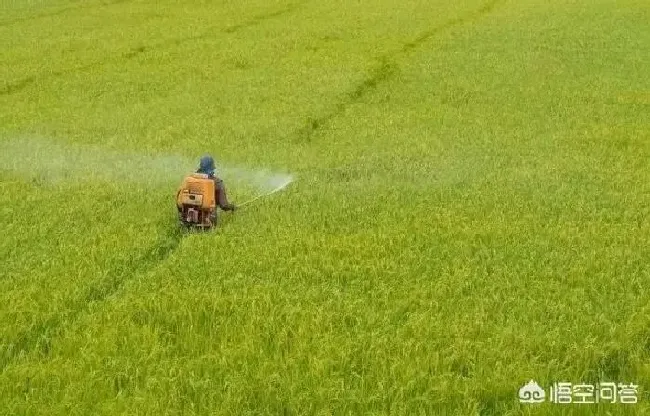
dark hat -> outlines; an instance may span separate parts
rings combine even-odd
[[[200,164],[199,168],[197,172],[200,173],[208,174],[209,175],[213,175],[215,170],[216,170],[215,163],[213,157],[209,155],[204,155],[200,160]]]

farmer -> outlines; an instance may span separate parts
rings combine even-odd
[[[233,204],[228,202],[224,183],[221,179],[215,176],[215,163],[213,158],[209,155],[206,155],[201,158],[199,168],[196,173],[207,174],[209,178],[213,179],[215,182],[215,200],[220,208],[225,211],[235,211],[237,207]]]

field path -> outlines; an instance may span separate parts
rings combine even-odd
[[[167,39],[163,41],[134,47],[127,51],[115,56],[108,56],[103,59],[98,60],[74,67],[60,70],[55,70],[37,75],[27,77],[5,84],[0,90],[0,95],[8,95],[18,92],[31,85],[55,77],[69,76],[76,73],[100,68],[110,63],[118,63],[135,58],[142,54],[171,46],[177,46],[189,42],[208,38],[220,33],[225,34],[231,34],[261,24],[267,20],[280,17],[296,10],[302,3],[294,3],[280,9],[255,15],[235,24],[227,26],[217,25],[201,29],[197,34]],[[65,9],[38,17],[51,17],[72,10],[78,10],[93,7],[101,7],[120,4],[124,2],[119,0],[97,6],[81,6]]]
[[[409,41],[404,42],[400,48],[377,58],[378,64],[375,69],[371,71],[366,78],[348,93],[346,100],[337,103],[331,111],[324,115],[310,117],[305,127],[299,130],[296,134],[298,141],[310,141],[313,134],[333,119],[344,113],[347,107],[359,101],[370,91],[376,89],[379,85],[398,73],[398,67],[408,59],[409,53],[424,45],[438,34],[448,29],[469,24],[488,15],[504,0],[487,0],[484,5],[477,9],[422,32]]]
[[[73,326],[80,315],[89,312],[90,309],[114,294],[130,279],[151,270],[170,256],[180,243],[183,235],[177,228],[171,228],[167,235],[163,235],[156,244],[142,254],[134,256],[122,264],[116,264],[112,270],[106,270],[104,278],[90,286],[83,295],[78,298],[69,300],[64,308],[60,309],[57,314],[49,316],[44,320],[34,324],[28,329],[18,333],[13,339],[4,339],[0,353],[0,374],[18,356],[35,352],[43,357],[48,355],[52,345],[64,329]]]

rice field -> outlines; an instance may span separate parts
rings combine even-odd
[[[432,0],[288,1],[2,0],[0,12],[0,414],[15,415],[393,415],[642,415],[650,412],[650,5],[646,0],[466,0],[455,2]],[[178,228],[174,196],[180,182],[206,152],[214,156],[232,202],[238,204],[267,190],[277,177],[293,179],[288,188],[222,216],[221,227],[209,233],[184,233]],[[616,404],[598,389],[582,396],[578,385],[635,384],[636,392],[615,387]],[[543,403],[521,403],[520,389],[532,380],[546,392]],[[567,402],[551,403],[553,383],[571,382]],[[600,403],[578,404],[579,397]]]

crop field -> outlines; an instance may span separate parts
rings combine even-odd
[[[520,415],[650,415],[650,3],[646,0],[251,0],[247,1],[43,0],[0,0],[0,414],[5,415]],[[293,180],[286,188],[222,216],[219,228],[207,233],[184,232],[178,227],[174,195],[181,181],[207,152],[214,156],[232,202],[241,203],[269,190],[274,180]],[[600,403],[578,404],[575,389],[570,403],[553,403],[550,387],[559,382],[594,385]],[[616,404],[600,391],[600,383],[636,384],[635,404],[619,385]],[[542,403],[521,403],[521,388],[532,379],[547,395]]]

